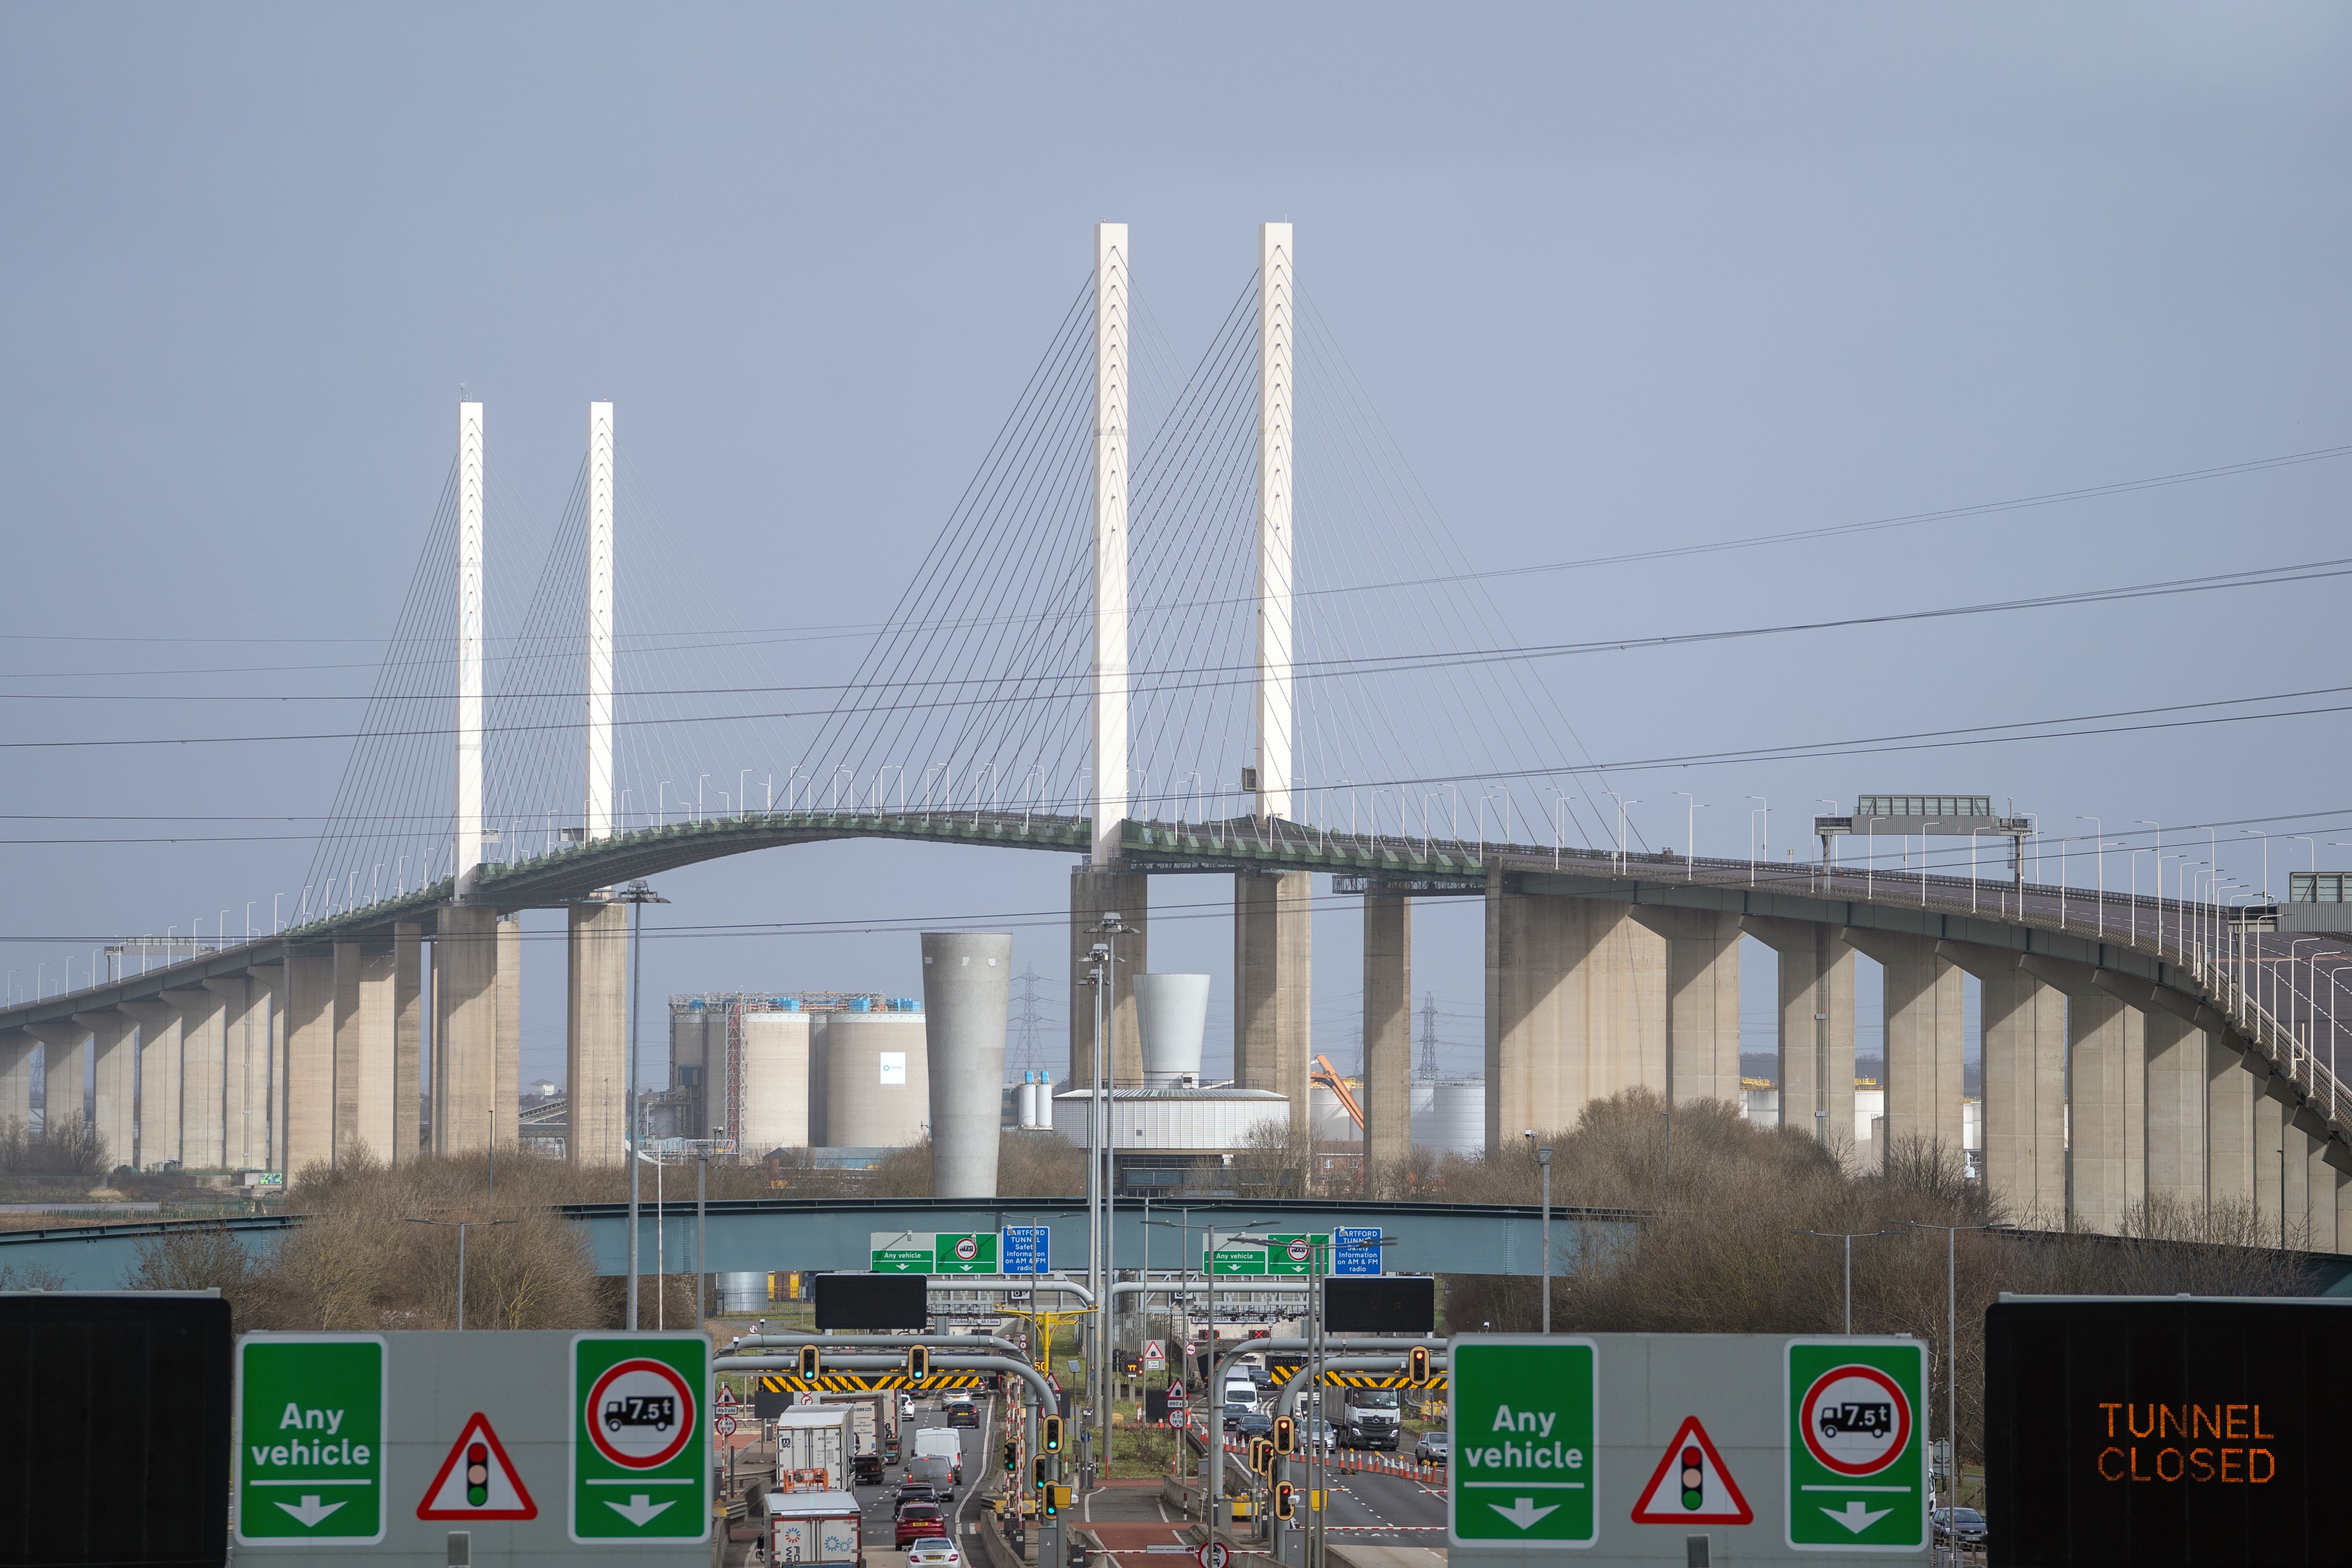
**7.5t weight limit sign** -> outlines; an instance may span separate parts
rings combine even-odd
[[[576,1542],[635,1540],[706,1539],[709,1517],[708,1445],[702,1402],[708,1383],[708,1340],[697,1335],[614,1337],[583,1334],[572,1344],[572,1539]]]
[[[1925,1420],[1926,1347],[1919,1340],[1790,1340],[1784,1350],[1784,1385],[1787,1408],[1787,1541],[1790,1548],[1850,1552],[1915,1552],[1927,1546]]]

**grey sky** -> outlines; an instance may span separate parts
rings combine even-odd
[[[616,400],[628,473],[658,499],[673,576],[702,584],[711,625],[872,621],[888,611],[1087,271],[1095,220],[1131,224],[1139,290],[1181,361],[1198,351],[1250,273],[1259,220],[1296,222],[1303,281],[1465,554],[1497,567],[1965,506],[2350,442],[2352,16],[2338,6],[2131,6],[824,8],[16,6],[0,13],[4,512],[15,591],[0,655],[8,691],[89,695],[8,705],[17,741],[348,727],[359,705],[184,702],[184,695],[363,692],[363,669],[70,679],[33,674],[373,663],[393,621],[448,460],[458,383],[489,404],[496,602],[518,611],[577,466],[586,401]],[[2325,687],[2343,666],[2341,586],[2319,583],[1581,659],[1541,666],[1595,756],[1619,759]],[[1631,636],[2104,586],[2340,555],[2350,459],[1849,539],[1520,579],[1496,591],[1524,641]],[[300,887],[310,825],[25,821],[25,815],[318,815],[333,795],[341,746],[0,752],[7,839],[256,833],[266,842],[0,847],[0,929],[19,988],[123,933],[212,923]],[[2344,724],[2328,717],[1633,776],[1618,780],[1648,841],[1682,841],[1681,788],[1698,793],[1701,852],[1746,852],[1748,794],[1770,798],[1778,853],[1819,798],[1877,789],[1986,789],[2066,832],[2343,808]],[[665,877],[673,918],[698,924],[1055,910],[1066,895],[1059,859],[850,845],[743,858]],[[654,945],[648,988],[917,986],[912,936],[756,936]],[[1468,902],[1423,915],[1415,987],[1475,1013],[1478,921]],[[1342,1057],[1356,933],[1341,914],[1318,921],[1318,1046]],[[560,947],[531,949],[525,1070],[561,1067]],[[1154,967],[1226,968],[1229,928],[1216,916],[1156,925]],[[1044,926],[1015,950],[1058,980],[1060,937]],[[1206,878],[1163,885],[1170,904],[1223,896]],[[2224,832],[2228,865],[2253,878],[2259,850]],[[2272,884],[2308,852],[2274,841]]]

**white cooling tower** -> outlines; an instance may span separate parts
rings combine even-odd
[[[1159,1088],[1198,1086],[1211,977],[1205,974],[1138,974],[1133,980],[1146,1087]]]
[[[823,1124],[824,1146],[867,1148],[901,1146],[920,1141],[929,1114],[929,1081],[925,1015],[908,1011],[859,1012],[849,1010],[817,1015],[813,1050],[818,1072],[813,1077],[812,1097]]]
[[[1010,960],[1013,942],[1010,933],[926,933],[921,936],[925,1012],[928,1019],[929,1091],[935,1196],[949,1198],[993,1198],[996,1189],[1004,1049],[1009,1012]]]

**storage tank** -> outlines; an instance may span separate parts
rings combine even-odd
[[[1363,1133],[1337,1094],[1325,1084],[1310,1083],[1311,1124],[1315,1139],[1319,1144],[1361,1144]],[[1358,1085],[1350,1083],[1350,1092],[1361,1092]]]
[[[935,1197],[950,1198],[995,1197],[1013,938],[1009,933],[923,933],[923,1016],[927,1019],[928,1088]]]
[[[1483,1151],[1485,1143],[1485,1092],[1483,1080],[1415,1080],[1412,1086],[1412,1137],[1413,1144],[1444,1154],[1475,1155]]]
[[[709,1072],[715,1057],[717,1069],[723,1074],[725,1057],[725,1016],[723,1009],[709,1009],[699,997],[685,1000],[674,999],[670,1018],[670,1089],[682,1092],[687,1103],[671,1135],[699,1138],[709,1136]]]
[[[760,1314],[766,1311],[769,1305],[767,1272],[762,1271],[714,1273],[713,1277],[717,1312],[727,1315]]]
[[[1138,974],[1133,980],[1145,1084],[1154,1088],[1198,1087],[1211,977],[1206,974]]]
[[[824,1146],[856,1148],[894,1147],[919,1142],[929,1114],[925,1018],[921,1013],[844,1011],[822,1015],[811,1049],[817,1071],[812,1094],[822,1103]]]
[[[755,1160],[778,1148],[802,1148],[810,1145],[810,1015],[795,1010],[746,1010],[742,1017],[743,1064],[741,1154]]]

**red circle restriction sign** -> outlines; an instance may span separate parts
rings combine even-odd
[[[716,1435],[722,1438],[731,1437],[737,1429],[737,1421],[730,1416],[720,1416],[715,1420],[714,1427]]]
[[[1308,1260],[1310,1252],[1309,1243],[1303,1239],[1293,1239],[1287,1244],[1286,1252],[1290,1260],[1294,1262],[1304,1262]]]
[[[1200,1568],[1227,1568],[1231,1555],[1231,1550],[1223,1542],[1213,1541],[1199,1547],[1194,1554]]]
[[[698,1417],[696,1397],[684,1375],[665,1363],[644,1357],[620,1362],[605,1372],[593,1385],[583,1414],[590,1438],[600,1453],[617,1465],[633,1469],[651,1469],[675,1458],[688,1443]]]
[[[958,1260],[969,1262],[976,1259],[978,1252],[977,1243],[974,1238],[968,1236],[961,1238],[955,1242],[953,1249]]]
[[[1879,1368],[1863,1364],[1846,1364],[1825,1371],[1808,1389],[1800,1406],[1799,1423],[1808,1449],[1820,1463],[1839,1475],[1860,1478],[1874,1474],[1891,1466],[1907,1448],[1913,1418],[1908,1400],[1897,1384]]]

